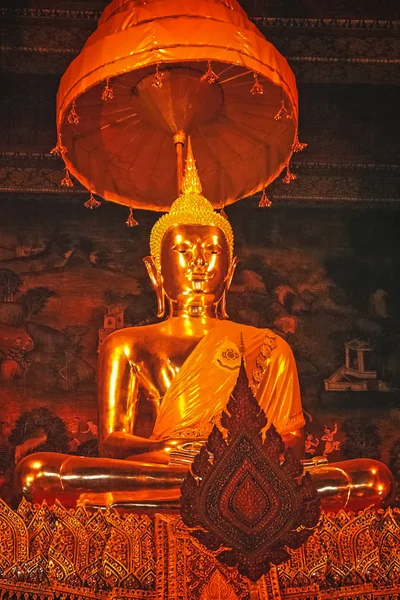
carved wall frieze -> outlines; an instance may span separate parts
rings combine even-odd
[[[335,60],[316,57],[294,57],[293,61],[289,56],[288,61],[296,76],[298,83],[332,84],[358,84],[385,85],[389,82],[394,85],[400,85],[400,71],[398,62],[379,62],[379,60],[373,60],[361,63],[351,59]],[[42,50],[37,51],[33,48],[6,50],[2,53],[0,47],[0,66],[3,71],[16,74],[52,74],[61,76],[73,59],[79,51],[68,48],[64,50]]]
[[[385,84],[389,81],[395,84],[400,84],[399,62],[400,42],[396,33],[400,26],[400,21],[384,19],[292,18],[280,17],[255,17],[251,18],[266,36],[288,59],[299,81],[321,83],[333,82]],[[3,72],[22,73],[47,73],[62,74],[71,60],[77,55],[96,26],[96,20],[100,15],[101,11],[30,8],[4,8],[0,10],[3,21],[1,29],[0,63]]]
[[[61,9],[39,8],[40,7],[31,8],[5,7],[0,9],[0,16],[4,17],[8,16],[15,17],[44,18],[51,19],[59,18],[60,19],[80,19],[97,20],[100,16],[102,11],[86,10],[69,10]]]
[[[310,204],[321,203],[334,205],[340,203],[350,204],[360,202],[372,204],[400,204],[400,164],[337,163],[293,161],[290,166],[298,178],[289,185],[284,184],[279,177],[269,188],[268,197],[280,204]],[[51,193],[58,195],[80,195],[87,192],[75,179],[73,188],[62,187],[59,182],[65,176],[61,161],[47,154],[4,152],[0,154],[0,192],[31,194]]]
[[[348,57],[326,56],[313,56],[308,55],[304,56],[286,56],[289,63],[309,62],[330,63],[349,63],[372,64],[391,64],[395,65],[400,64],[400,58],[385,58],[363,57]],[[61,48],[48,46],[12,46],[0,45],[0,52],[31,53],[58,54],[77,55],[81,51],[77,48],[69,48],[65,47]]]
[[[351,170],[352,171],[379,171],[400,173],[400,164],[378,163],[344,162],[312,161],[308,161],[292,160],[290,165],[297,169],[305,169],[335,171]],[[59,159],[50,153],[25,152],[7,151],[0,151],[0,166],[5,166],[5,164],[14,165],[20,162],[26,166],[28,161],[30,165],[36,164],[40,161],[42,165],[47,162],[48,167],[58,171],[61,163]]]
[[[251,589],[248,580],[238,575],[236,570],[219,564],[213,555],[194,539],[178,517],[170,515],[141,516],[131,513],[120,515],[113,511],[90,513],[82,507],[68,511],[58,503],[52,506],[21,503],[16,513],[0,501],[0,596],[6,598],[35,598],[45,600],[56,598],[73,598],[83,600],[207,600],[222,598],[229,600],[249,600],[254,597],[264,600],[356,600],[361,598],[395,600],[400,592],[400,568],[398,550],[400,539],[400,512],[396,509],[376,512],[370,508],[358,514],[343,511],[336,515],[322,514],[316,532],[298,550],[289,550],[290,558],[285,564],[274,568]]]
[[[278,27],[301,28],[309,28],[314,29],[321,28],[338,29],[389,30],[398,29],[400,26],[400,21],[388,19],[369,19],[331,18],[270,17],[258,16],[251,16],[250,19],[259,27]],[[0,9],[0,16],[28,17],[32,18],[63,19],[73,19],[96,20],[101,16],[101,10],[74,10],[39,8],[19,8],[9,7]]]
[[[400,46],[400,39],[386,31],[379,35],[373,35],[368,31],[367,37],[364,30],[356,31],[335,32],[329,31],[289,31],[272,29],[265,32],[267,39],[277,47],[285,56],[294,61],[302,57],[307,60],[314,58],[321,59],[344,59],[354,62],[358,60],[370,62],[375,59],[399,62]],[[1,50],[8,51],[43,52],[60,51],[74,53],[78,53],[94,29],[77,25],[75,23],[66,28],[64,23],[49,23],[43,20],[29,20],[29,28],[26,20],[12,20],[9,25],[3,25],[2,31]]]
[[[43,46],[40,47],[36,46],[15,46],[15,47],[0,45],[0,52],[14,52],[21,53],[19,52],[32,53],[43,53],[50,54],[48,53],[61,54],[69,54],[74,55],[79,53],[79,50],[75,48],[55,48],[48,46],[47,47]]]

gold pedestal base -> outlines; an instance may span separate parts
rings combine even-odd
[[[221,597],[227,600],[302,600],[346,600],[359,598],[395,600],[400,592],[400,512],[397,508],[379,512],[368,508],[357,515],[341,512],[334,516],[323,514],[316,531],[302,548],[290,552],[291,560],[286,564],[274,568],[253,587],[233,569],[223,566],[207,551],[192,539],[179,517],[170,515],[143,516],[135,514],[118,514],[115,510],[90,512],[82,507],[69,511],[59,504],[35,506],[23,501],[16,512],[0,501],[0,597],[35,598],[43,600],[56,598],[89,600],[213,600]]]

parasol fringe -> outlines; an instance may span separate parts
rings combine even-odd
[[[292,151],[295,152],[299,152],[306,148],[309,145],[306,143],[299,142],[298,131],[297,129],[296,132],[294,143],[292,145]]]
[[[83,206],[91,210],[92,210],[99,207],[101,204],[99,201],[94,198],[93,193],[92,191],[89,198],[83,205]]]
[[[268,198],[266,193],[266,189],[264,187],[258,206],[262,208],[271,207],[272,205],[272,201]]]
[[[203,81],[208,83],[211,84],[215,83],[219,78],[219,76],[213,71],[210,60],[208,60],[208,65],[207,72],[202,75],[199,81]]]
[[[67,149],[62,143],[62,137],[59,133],[56,146],[51,149],[50,151],[50,155],[63,157],[62,156],[67,153]]]
[[[73,181],[72,180],[70,176],[69,170],[66,166],[65,169],[65,176],[61,181],[61,186],[66,187],[74,187]]]
[[[76,106],[75,99],[72,103],[70,111],[67,118],[68,123],[76,125],[80,123],[80,118],[76,111]]]
[[[291,172],[289,166],[289,162],[286,167],[287,170],[286,173],[285,177],[282,179],[283,183],[288,184],[297,179],[297,175]]]
[[[110,80],[111,79],[107,78],[101,95],[101,99],[104,101],[112,100],[114,97],[114,90],[112,86],[110,86]]]
[[[250,91],[251,94],[254,95],[261,95],[265,92],[264,91],[262,84],[259,81],[258,74],[254,72],[253,74],[254,76],[254,83]]]
[[[139,223],[134,217],[132,208],[130,208],[129,215],[125,223],[127,226],[131,228],[139,225]]]
[[[285,117],[288,121],[289,120],[293,118],[293,114],[287,110],[287,109],[284,101],[282,97],[281,106],[278,112],[273,119],[277,120],[281,120]]]
[[[159,64],[157,64],[156,67],[156,69],[154,77],[152,84],[153,87],[157,88],[161,88],[163,84],[162,80],[163,74],[163,73],[159,71]]]

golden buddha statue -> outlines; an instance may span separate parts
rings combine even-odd
[[[244,348],[245,368],[253,392],[269,420],[300,459],[304,451],[303,432],[304,422],[295,360],[287,343],[271,331],[243,325],[227,320],[226,297],[237,263],[233,248],[233,233],[229,222],[214,210],[204,196],[189,144],[187,164],[180,197],[173,203],[170,212],[160,218],[152,230],[150,242],[151,256],[143,259],[157,295],[159,318],[169,309],[169,317],[157,324],[119,330],[108,337],[101,347],[98,372],[100,412],[99,441],[100,458],[88,458],[50,453],[37,453],[23,459],[16,469],[15,489],[33,501],[58,499],[66,505],[73,505],[78,501],[92,507],[114,506],[123,508],[167,510],[179,507],[180,485],[193,458],[220,417],[237,379],[241,359],[239,347]],[[331,465],[308,465],[326,510],[337,510],[343,508],[360,509],[371,504],[379,505],[389,500],[393,486],[391,472],[377,461],[359,459]],[[137,436],[138,396],[141,387],[148,401],[154,404],[156,416],[152,435],[148,438]]]

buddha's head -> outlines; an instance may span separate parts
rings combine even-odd
[[[189,310],[192,315],[207,313],[217,315],[218,306],[222,316],[226,318],[225,301],[225,294],[230,285],[236,264],[236,259],[233,255],[233,231],[227,219],[213,210],[212,204],[201,195],[202,189],[192,154],[189,146],[185,175],[182,187],[182,195],[172,204],[170,212],[160,218],[153,227],[150,239],[151,256],[144,259],[149,275],[158,297],[158,316],[163,316],[165,307],[165,296],[169,301],[172,314],[180,310]]]

